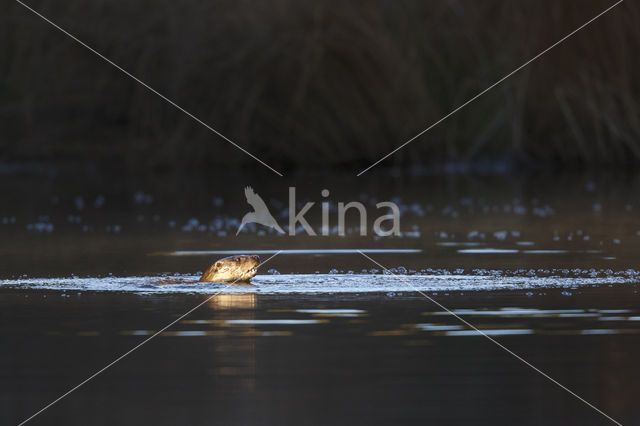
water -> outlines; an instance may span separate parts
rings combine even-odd
[[[0,259],[0,424],[16,424],[196,306],[205,304],[35,419],[32,424],[193,424],[555,424],[560,425],[611,424],[607,419],[464,324],[461,317],[626,426],[640,423],[635,401],[640,389],[640,308],[638,180],[632,177],[555,176],[548,178],[385,176],[355,182],[340,174],[276,181],[238,174],[228,179],[136,177],[127,180],[89,171],[76,174],[0,175]],[[350,220],[346,237],[294,237],[259,231],[234,236],[240,218],[248,209],[242,198],[242,186],[251,183],[267,200],[283,225],[287,186],[295,183],[302,200],[320,202],[320,189],[329,188],[335,200],[367,202],[396,198],[402,210],[402,235],[389,239],[357,235],[357,223]],[[285,250],[265,264],[250,285],[196,284],[199,275],[215,258],[237,253],[259,253],[263,261],[279,250]],[[313,227],[319,227],[319,210],[308,218]]]
[[[408,291],[391,295],[376,293],[350,294],[281,294],[227,293],[218,296],[37,419],[40,424],[227,424],[338,423],[366,422],[374,424],[431,422],[454,424],[608,424],[601,416],[420,296]],[[640,347],[640,313],[631,286],[588,286],[568,297],[552,287],[528,297],[523,290],[460,292],[430,295],[527,360],[625,424],[633,424],[638,417],[634,402],[640,384],[636,358]],[[44,290],[4,289],[0,301],[4,325],[0,331],[6,350],[2,351],[3,424],[14,424],[202,301],[207,295]]]
[[[236,294],[240,293],[305,295],[310,294],[369,293],[466,291],[471,292],[506,290],[541,290],[559,288],[579,291],[591,287],[634,287],[638,280],[636,274],[629,271],[628,275],[589,278],[569,276],[561,277],[530,277],[486,275],[482,276],[445,274],[441,275],[351,274],[293,274],[257,275],[250,284],[242,283],[225,284],[219,283],[199,283],[199,275],[175,275],[164,277],[55,278],[45,278],[6,280],[0,280],[0,288],[12,288],[26,290],[54,290],[72,292],[77,291],[124,292],[142,295],[147,294]]]

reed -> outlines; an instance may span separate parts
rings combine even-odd
[[[35,8],[256,155],[278,167],[301,165],[346,166],[368,165],[613,3],[602,1],[416,1],[324,2],[292,0],[206,2],[71,0],[66,2],[32,2]],[[409,165],[485,159],[503,159],[562,167],[632,166],[640,161],[640,82],[636,77],[640,71],[640,9],[637,3],[628,1],[399,152],[386,165]],[[115,160],[134,168],[168,169],[226,164],[252,164],[250,159],[18,5],[13,3],[0,18],[0,121],[3,131],[0,160]]]

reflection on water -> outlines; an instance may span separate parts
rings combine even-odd
[[[635,322],[640,320],[640,316],[632,314],[640,312],[629,309],[546,309],[510,307],[495,309],[455,309],[450,312],[444,311],[420,312],[420,316],[448,322],[410,323],[401,323],[397,329],[377,330],[369,333],[374,336],[395,336],[416,334],[416,330],[430,333],[432,337],[445,336],[481,336],[478,331],[470,329],[453,316],[452,313],[471,321],[482,333],[491,336],[528,335],[583,335],[638,334],[640,330]],[[259,311],[258,296],[254,294],[236,295],[228,295],[220,294],[221,304],[210,303],[209,307],[214,310],[232,310],[234,316],[244,316],[247,318],[222,319],[216,318],[184,319],[179,323],[191,327],[178,331],[165,331],[160,335],[166,337],[198,337],[249,336],[258,337],[291,336],[299,329],[295,327],[289,330],[274,330],[269,326],[330,325],[330,320],[321,318],[351,318],[358,317],[363,319],[350,324],[359,324],[376,323],[377,318],[368,318],[367,310],[350,308],[330,309],[326,308],[310,309],[269,309],[265,312],[274,318],[255,318],[255,312],[240,313],[247,309]],[[146,336],[154,334],[154,330],[122,330],[119,335]],[[594,321],[616,321],[619,328],[599,327]],[[101,331],[78,331],[75,336],[88,337],[99,336]],[[492,322],[479,321],[476,317],[481,318],[486,317],[496,319]],[[298,318],[282,317],[288,313],[300,314]],[[516,324],[501,319],[519,318]],[[556,319],[550,329],[550,319]],[[626,316],[620,316],[621,313],[630,314]]]
[[[257,296],[251,292],[247,294],[220,294],[210,300],[208,303],[209,308],[215,310],[220,310],[255,309],[257,304]]]
[[[487,330],[482,330],[482,333],[489,336],[496,336],[519,335],[523,335],[534,334],[534,330],[528,329],[491,329]],[[480,334],[474,330],[461,330],[459,331],[447,331],[443,334],[446,336],[477,336]]]
[[[290,325],[319,324],[327,321],[312,319],[255,319],[251,320],[247,319],[237,319],[235,320],[227,320],[225,324],[232,325],[279,325],[283,324]]]
[[[600,421],[596,414],[512,358],[446,312],[437,311],[422,295],[410,293],[394,297],[381,294],[331,296],[294,294],[269,295],[241,293],[219,295],[149,343],[83,390],[50,410],[51,419],[67,424],[80,417],[92,424],[107,425],[103,410],[94,408],[97,400],[115,416],[125,416],[137,423],[173,424],[172,418],[188,419],[189,424],[209,424],[212,413],[224,424],[260,423],[260,419],[280,419],[285,406],[291,423],[304,423],[310,416],[328,423],[344,414],[338,401],[349,401],[349,412],[357,411],[368,424],[389,424],[400,411],[419,423],[424,419],[444,419],[451,424],[467,424],[470,418],[460,409],[460,389],[464,389],[464,404],[473,414],[474,424],[550,424],[595,424]],[[640,374],[636,366],[640,343],[639,312],[631,284],[614,287],[590,286],[570,297],[562,296],[562,289],[546,288],[546,296],[527,297],[524,290],[455,293],[434,296],[483,331],[624,423],[633,424],[635,413],[633,398],[640,390]],[[68,387],[71,377],[83,378],[160,329],[168,320],[182,314],[210,295],[174,294],[139,295],[119,292],[81,292],[64,298],[59,291],[31,291],[3,289],[0,295],[0,311],[9,318],[0,328],[0,339],[11,351],[0,351],[1,396],[8,408],[0,412],[2,423],[13,424]],[[106,305],[118,306],[118,314],[100,314]],[[370,405],[384,387],[384,404]],[[136,409],[141,406],[154,406],[154,411]]]
[[[507,249],[485,248],[481,248],[477,249],[461,249],[456,252],[466,254],[512,254],[519,253],[519,250],[513,249]]]
[[[569,250],[559,249],[533,249],[529,250],[507,249],[483,248],[477,249],[462,249],[458,250],[458,253],[465,254],[519,254],[517,253],[526,254],[566,254],[571,252]],[[573,253],[578,253],[596,254],[603,252],[599,250],[578,250]],[[522,244],[522,242],[515,242],[519,245],[534,245],[532,244]]]
[[[366,311],[359,309],[296,309],[295,312],[307,314],[318,317],[358,317],[365,316]]]
[[[535,309],[513,308],[501,308],[497,310],[471,309],[461,309],[450,311],[458,315],[485,316],[485,315],[507,317],[517,317],[521,316],[526,317],[570,317],[599,316],[600,314],[598,310],[589,309],[590,313],[583,309],[566,309],[562,310],[554,309]],[[427,312],[421,314],[423,315],[450,315],[449,313],[440,311],[441,312]]]

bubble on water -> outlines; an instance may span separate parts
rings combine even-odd
[[[27,230],[36,232],[45,233],[49,233],[53,232],[54,228],[54,225],[50,223],[44,222],[40,221],[42,222],[31,223],[33,224],[28,224],[26,227]]]
[[[620,244],[621,242],[621,240],[617,238],[614,238],[613,241],[614,244]]]
[[[74,203],[77,210],[83,210],[84,206],[84,201],[83,197],[79,196],[76,196],[74,200]]]
[[[336,269],[331,269],[329,272],[329,274],[338,274],[338,270]]]
[[[518,215],[523,215],[527,214],[527,210],[524,206],[520,205],[515,205],[513,209],[514,213]]]
[[[68,215],[67,218],[67,222],[70,223],[80,223],[82,219],[81,216],[72,215]]]
[[[534,295],[533,292],[529,292],[531,291],[527,292],[524,294],[528,297],[532,297]]]
[[[504,241],[507,237],[508,235],[508,231],[504,230],[502,231],[497,231],[493,233],[494,238],[495,238],[500,241]]]
[[[199,225],[199,220],[196,218],[190,218],[187,223],[182,227],[182,231],[186,232],[190,232],[197,229]]]
[[[421,237],[421,233],[417,231],[409,231],[401,234],[401,236],[405,236],[409,238],[419,238]]]
[[[150,194],[145,194],[143,191],[139,191],[134,194],[134,202],[137,204],[151,204],[153,201],[153,196]]]
[[[105,197],[102,195],[98,195],[98,196],[94,201],[93,206],[94,204],[94,208],[101,208],[105,203]]]
[[[280,275],[280,272],[278,270],[274,269],[269,269],[267,272],[268,274],[273,275]]]

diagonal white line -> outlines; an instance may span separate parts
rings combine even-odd
[[[147,343],[184,318],[214,298],[239,280],[237,280],[227,285],[179,317],[165,326],[149,337],[93,374],[66,392],[20,423],[18,426],[22,426],[60,401],[105,371]],[[264,265],[280,253],[280,251],[278,251],[260,264]]]
[[[623,425],[575,393],[554,379],[550,376],[527,361],[470,323],[446,307],[415,287],[409,280],[402,280],[406,283],[414,290],[442,309],[450,314],[467,326],[486,338],[499,347],[555,384],[605,417],[612,422],[619,426]],[[392,275],[397,276],[384,266],[364,253],[359,251],[360,254]]]
[[[427,132],[477,99],[504,81],[566,40],[617,6],[625,0],[620,0],[562,38],[555,43],[548,47],[526,62],[468,100],[408,140],[357,174],[358,177],[366,172],[407,145]]]
[[[21,1],[17,0],[15,1],[24,7],[57,29],[90,51],[144,87],[164,100],[168,103],[217,135],[269,169],[278,175],[282,177],[282,174],[236,143],[182,107],[123,68],[97,51],[93,48],[53,22],[46,17]]]

